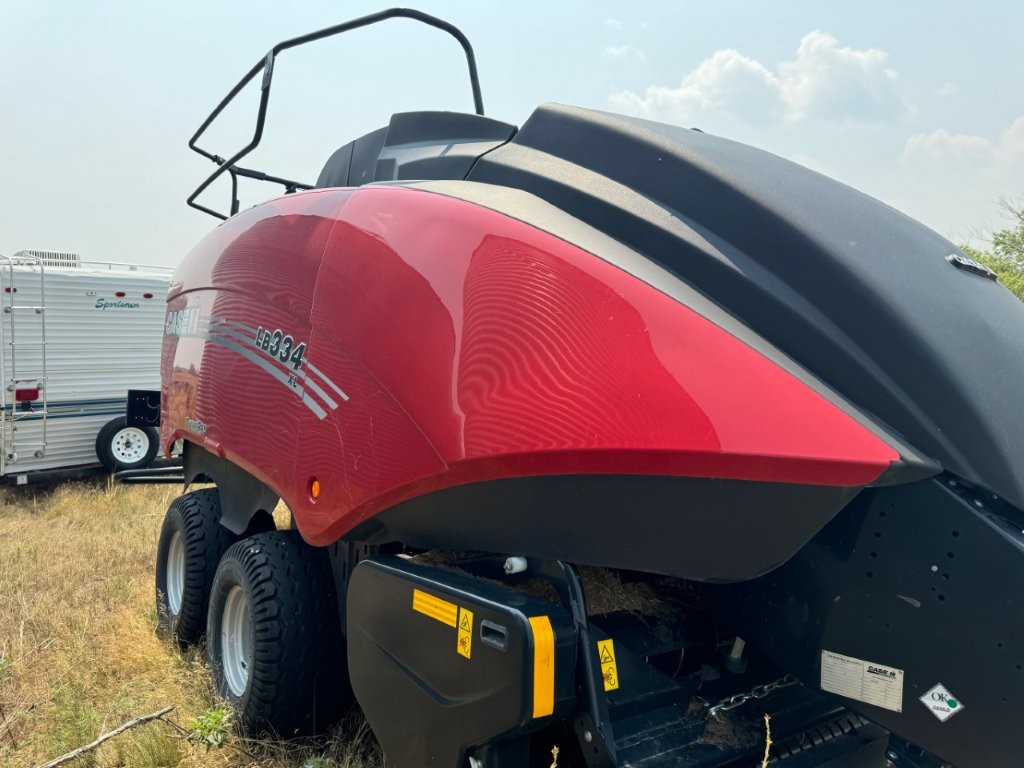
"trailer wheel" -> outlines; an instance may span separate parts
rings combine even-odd
[[[156,601],[159,627],[162,632],[175,639],[183,648],[200,640],[205,632],[210,590],[222,554],[239,538],[219,523],[221,512],[219,493],[214,487],[185,493],[172,501],[165,515],[158,544],[156,563]]]
[[[216,573],[210,599],[207,638],[208,657],[219,693],[231,704],[240,731],[251,738],[267,732],[284,739],[321,732],[334,723],[352,701],[332,575],[326,551],[306,545],[295,531],[276,531],[243,538],[226,551]]]
[[[151,427],[142,427],[128,426],[125,417],[121,416],[110,421],[102,427],[98,434],[95,445],[96,454],[103,466],[110,472],[123,470],[144,468],[151,464],[157,453],[159,445],[159,433]]]

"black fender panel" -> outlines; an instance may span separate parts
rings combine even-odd
[[[253,519],[260,511],[270,516],[279,501],[279,496],[258,479],[240,467],[203,449],[195,444],[185,441],[183,459],[184,476],[186,488],[193,483],[208,479],[219,487],[222,513],[220,523],[234,534],[241,535],[248,530]]]

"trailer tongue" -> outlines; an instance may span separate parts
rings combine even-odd
[[[1024,377],[1024,305],[951,244],[879,202],[772,155],[700,132],[560,105],[540,106],[521,128],[484,116],[472,50],[456,28],[419,12],[395,9],[281,43],[252,68],[191,139],[190,146],[219,165],[188,202],[226,220],[182,262],[169,293],[162,362],[162,441],[184,440],[184,482],[212,481],[216,487],[185,493],[168,509],[157,553],[157,596],[161,626],[185,645],[206,637],[213,674],[246,733],[306,734],[330,726],[354,697],[393,763],[497,768],[555,762],[559,765],[832,768],[1017,766],[1024,742],[1015,717],[1024,698],[1024,587],[1024,415],[1016,386]],[[417,20],[454,35],[466,51],[477,114],[408,112],[334,152],[314,186],[237,165],[261,140],[276,55],[289,48],[392,18]],[[242,87],[263,74],[254,141],[226,160],[196,143]],[[279,182],[289,194],[239,213],[238,176]],[[227,215],[195,200],[223,173],[234,182]],[[281,499],[292,513],[293,530],[276,531],[271,513]]]

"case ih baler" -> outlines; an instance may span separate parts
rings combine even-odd
[[[213,481],[172,503],[160,539],[157,578],[162,623],[184,644],[206,637],[212,671],[246,732],[307,733],[329,725],[355,696],[392,763],[402,766],[537,766],[558,745],[560,766],[760,766],[770,717],[772,766],[1019,766],[1024,758],[1024,579],[1024,305],[952,244],[896,211],[836,182],[764,152],[693,130],[560,105],[541,105],[520,128],[484,116],[471,49],[458,29],[418,12],[396,9],[279,44],[247,74],[190,142],[219,167],[190,200],[200,193],[222,174],[275,181],[292,193],[240,213],[233,193],[231,215],[186,258],[171,284],[163,352],[162,441],[184,440],[185,482]],[[453,34],[466,50],[477,113],[409,112],[334,152],[313,187],[237,165],[260,140],[276,55],[288,48],[392,17],[412,18]],[[196,140],[243,86],[263,74],[254,141],[227,160],[197,147]],[[270,513],[282,499],[292,513],[292,530],[274,531]]]

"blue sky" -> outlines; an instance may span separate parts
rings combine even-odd
[[[476,49],[488,114],[520,125],[539,102],[556,101],[692,126],[766,149],[839,179],[895,206],[956,241],[1000,224],[998,200],[1024,195],[1024,59],[1020,46],[1024,4],[1014,2],[872,1],[846,2],[551,2],[491,3],[477,2],[420,2],[416,7],[460,25]],[[185,206],[184,199],[212,167],[185,144],[204,117],[243,73],[277,41],[388,7],[385,3],[324,1],[260,2],[106,2],[83,0],[0,0],[0,254],[28,248],[75,251],[90,259],[174,265],[216,221]],[[471,109],[470,91],[457,44],[433,30],[400,19],[282,55],[278,63],[265,142],[247,164],[269,172],[312,182],[333,148],[386,122],[392,112],[420,108]],[[251,92],[206,141],[207,147],[227,156],[251,134],[255,101]],[[243,205],[277,194],[275,187],[255,185],[244,190]],[[211,190],[214,208],[224,204],[227,189]]]

